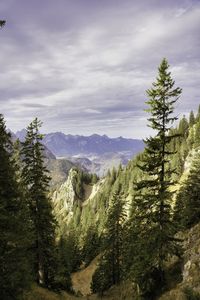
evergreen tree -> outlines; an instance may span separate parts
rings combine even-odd
[[[4,119],[2,115],[0,115],[0,193],[0,271],[0,295],[1,299],[18,299],[18,297],[22,292],[24,288],[28,287],[31,278],[30,273],[31,271],[29,263],[30,258],[29,257],[28,249],[30,245],[29,228],[29,220],[25,203],[17,179],[15,167],[15,164],[12,158],[12,148],[11,135],[6,130]]]
[[[200,119],[200,106],[199,104],[198,111],[196,117],[196,121],[197,123]]]
[[[192,149],[194,145],[195,139],[195,132],[194,125],[190,130],[189,136],[188,139],[188,143],[189,149]]]
[[[178,128],[181,140],[184,138],[187,138],[189,133],[189,125],[188,121],[184,115],[183,117],[180,121],[179,123],[179,127]]]
[[[175,220],[179,221],[182,225],[185,228],[189,228],[196,224],[200,221],[200,172],[199,174],[200,166],[200,153],[198,152],[197,152],[193,161],[188,177],[182,186],[178,194],[176,202],[175,211]]]
[[[100,250],[100,244],[101,240],[98,234],[98,232],[96,226],[92,225],[88,228],[88,229],[83,239],[84,241],[84,243],[82,251],[83,260],[84,260],[86,266],[88,266],[93,259],[99,254]]]
[[[194,146],[195,148],[200,146],[200,119],[199,119],[196,124],[195,127],[194,142]]]
[[[76,231],[72,230],[67,233],[68,234],[63,234],[60,239],[59,244],[59,249],[61,257],[63,267],[66,271],[66,275],[76,271],[79,269],[82,260],[81,251],[78,239],[78,235]]]
[[[56,285],[57,289],[66,290],[70,292],[72,292],[72,285],[70,273],[70,265],[69,267],[70,262],[70,258],[74,258],[71,253],[72,252],[68,253],[68,245],[66,240],[61,236],[61,237],[58,244],[58,258],[57,256],[58,262],[58,270],[56,278]]]
[[[108,257],[105,257],[104,254],[101,258],[97,269],[94,273],[92,278],[91,287],[91,291],[92,289],[93,293],[96,293],[102,297],[105,291],[109,289],[112,285],[112,278],[110,275],[110,266],[108,263]]]
[[[183,139],[182,143],[181,144],[180,151],[179,149],[183,162],[184,162],[189,152],[189,150],[186,139]]]
[[[164,58],[160,65],[157,79],[152,88],[147,91],[149,98],[147,103],[150,107],[147,111],[151,113],[149,120],[149,126],[156,131],[156,135],[145,140],[146,147],[144,152],[143,159],[138,165],[143,174],[143,178],[135,184],[135,193],[132,206],[135,220],[137,225],[140,230],[140,238],[137,242],[138,253],[137,262],[142,261],[136,264],[134,278],[139,285],[142,293],[146,299],[152,299],[156,284],[157,288],[165,283],[164,268],[164,263],[169,256],[180,252],[179,246],[174,236],[176,230],[171,219],[171,204],[173,193],[170,188],[174,183],[171,178],[174,171],[170,167],[170,160],[175,151],[168,151],[167,147],[175,136],[170,134],[171,125],[176,119],[172,115],[176,101],[181,93],[181,88],[174,88],[175,83],[171,76],[171,74],[168,70],[169,66],[167,60]]]
[[[56,266],[55,259],[55,229],[56,225],[55,220],[52,214],[52,209],[50,201],[48,197],[49,178],[47,170],[44,164],[44,159],[43,155],[44,151],[44,147],[41,142],[42,136],[39,132],[39,128],[41,127],[41,123],[36,117],[29,126],[28,125],[26,138],[21,151],[23,162],[22,178],[27,188],[27,197],[30,210],[31,219],[33,224],[33,233],[34,235],[32,249],[34,257],[34,270],[36,281],[40,284],[50,287],[52,286],[54,279]]]
[[[92,175],[92,184],[96,184],[98,181],[98,177],[95,173],[93,174]]]
[[[189,126],[192,127],[195,123],[195,117],[193,111],[191,111],[189,117]]]
[[[104,252],[97,269],[93,277],[93,281],[92,286],[95,287],[93,291],[102,293],[102,282],[96,282],[96,280],[102,280],[104,288],[107,289],[112,285],[117,284],[122,280],[123,274],[122,260],[123,250],[123,246],[124,222],[126,214],[125,212],[123,194],[121,185],[116,185],[115,189],[110,202],[110,206],[108,212],[107,221],[105,225],[104,248]],[[98,285],[100,289],[98,292]]]

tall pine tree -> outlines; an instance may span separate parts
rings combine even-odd
[[[156,287],[163,286],[165,281],[164,268],[164,263],[170,255],[179,254],[179,246],[174,236],[176,231],[171,219],[171,207],[173,192],[169,189],[174,183],[171,176],[174,172],[169,165],[174,152],[167,150],[169,144],[175,137],[170,131],[171,125],[177,119],[172,114],[174,109],[174,105],[181,93],[181,88],[174,88],[175,83],[171,76],[167,60],[163,59],[158,70],[158,76],[152,88],[147,91],[149,99],[146,103],[151,107],[147,110],[152,116],[148,119],[150,128],[156,131],[156,135],[145,140],[146,147],[144,152],[143,159],[138,165],[143,174],[143,178],[135,184],[135,193],[133,201],[133,213],[138,227],[140,231],[140,240],[137,240],[138,256],[137,261],[146,262],[136,265],[135,280],[139,285],[141,292],[146,299],[153,299]]]
[[[189,117],[189,126],[192,127],[195,123],[195,117],[193,111],[191,111]]]
[[[185,228],[189,228],[196,224],[200,221],[200,172],[199,174],[200,166],[200,153],[198,152],[197,152],[193,160],[191,168],[188,176],[184,183],[183,183],[177,196],[175,210],[175,218],[179,222],[180,222],[184,229]]]
[[[49,179],[48,172],[44,164],[44,147],[41,142],[43,137],[39,132],[41,125],[41,123],[36,117],[29,126],[28,125],[26,138],[21,151],[23,162],[23,166],[22,175],[24,183],[27,188],[27,197],[29,205],[32,223],[33,223],[33,233],[34,235],[32,248],[34,257],[34,268],[35,278],[38,283],[45,286],[50,287],[53,285],[55,275],[56,265],[55,229],[56,223],[52,213],[52,207],[48,195]]]
[[[31,277],[30,275],[31,271],[29,264],[29,254],[28,250],[30,245],[29,232],[30,225],[25,202],[20,188],[17,179],[15,164],[12,158],[12,148],[11,135],[6,130],[4,119],[2,115],[0,115],[0,190],[0,295],[1,299],[18,299],[22,293],[24,288],[28,287]]]
[[[104,290],[108,289],[112,285],[119,284],[122,279],[123,275],[123,250],[124,228],[124,223],[126,215],[125,208],[124,196],[122,190],[121,184],[116,184],[115,189],[112,195],[108,212],[107,220],[105,225],[104,248],[104,252],[100,260],[99,267],[96,271],[93,277],[93,281],[92,286],[93,291],[102,294]]]

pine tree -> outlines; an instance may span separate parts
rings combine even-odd
[[[200,119],[200,106],[199,104],[198,111],[196,117],[196,121],[197,123]]]
[[[189,228],[196,224],[200,221],[200,172],[199,174],[200,166],[200,153],[198,152],[197,152],[194,159],[191,167],[190,172],[186,180],[181,187],[177,197],[175,209],[175,219],[181,223],[184,228]]]
[[[195,123],[195,117],[193,111],[191,111],[189,117],[189,126],[192,127]]]
[[[70,259],[73,258],[74,260],[74,257],[72,253],[68,253],[68,245],[66,240],[61,236],[58,245],[58,270],[56,278],[57,285],[57,289],[66,290],[70,292],[72,292],[72,285],[70,273],[70,268],[69,264],[71,263]]]
[[[196,124],[195,126],[194,141],[194,148],[196,148],[200,146],[200,119],[199,119]]]
[[[189,149],[192,149],[194,147],[195,137],[195,132],[194,125],[190,130],[188,140],[188,145]]]
[[[63,263],[63,267],[64,267],[67,273],[69,273],[69,274],[78,270],[81,264],[82,259],[80,246],[79,244],[78,237],[79,237],[77,232],[74,230],[72,230],[67,233],[62,235],[60,238],[59,245],[59,249]]]
[[[102,280],[104,288],[106,289],[115,284],[119,284],[122,279],[123,275],[123,268],[122,263],[123,249],[124,221],[126,215],[124,205],[124,198],[121,185],[117,184],[115,188],[110,202],[110,206],[108,212],[107,221],[105,225],[104,248],[104,252],[97,269],[93,277],[93,281],[92,286],[94,287],[94,291],[101,293],[103,292],[101,282],[96,282],[99,278]],[[98,284],[100,289],[98,292]]]
[[[39,128],[41,127],[41,123],[36,117],[29,126],[28,125],[26,138],[21,151],[23,162],[23,166],[22,175],[23,181],[27,188],[27,197],[29,205],[31,218],[33,225],[34,235],[32,248],[34,257],[34,268],[35,278],[38,283],[48,287],[52,286],[54,279],[56,266],[55,259],[55,229],[56,223],[52,213],[52,209],[50,201],[48,197],[49,178],[47,169],[44,165],[44,159],[43,155],[44,151],[44,147],[41,142],[42,136],[39,132]]]
[[[28,287],[31,279],[30,275],[31,271],[29,263],[30,259],[28,249],[30,245],[29,221],[26,206],[17,179],[15,167],[15,164],[12,158],[12,148],[11,135],[6,130],[4,119],[2,115],[0,115],[0,193],[0,271],[0,279],[1,299],[17,299],[22,292],[24,288]]]
[[[82,251],[83,255],[82,255],[86,266],[88,266],[93,259],[99,254],[100,250],[100,241],[101,241],[99,236],[98,233],[96,226],[92,225],[90,225],[83,239],[84,241],[84,243]]]
[[[181,140],[184,138],[187,138],[189,133],[189,124],[187,118],[186,120],[185,114],[181,120],[180,119],[178,130],[180,134]]]
[[[91,291],[92,289],[93,293],[96,293],[102,297],[100,298],[102,298],[105,291],[109,289],[112,285],[112,278],[110,275],[110,266],[108,263],[108,257],[102,256],[98,265],[98,267],[94,273],[92,278],[91,287]]]
[[[157,79],[152,88],[147,91],[149,98],[147,103],[150,107],[147,111],[152,114],[149,119],[149,126],[156,131],[156,135],[145,140],[146,147],[144,152],[143,159],[138,165],[143,174],[143,178],[135,184],[135,193],[132,206],[135,220],[137,225],[140,230],[140,239],[137,244],[138,252],[138,257],[137,261],[141,261],[146,263],[137,264],[135,275],[135,280],[139,285],[142,293],[147,299],[151,299],[153,291],[155,288],[154,284],[157,284],[157,288],[165,283],[164,268],[164,263],[169,256],[175,254],[179,254],[179,246],[174,236],[176,231],[171,219],[171,204],[173,193],[169,188],[174,184],[171,178],[174,171],[170,167],[170,161],[175,151],[168,151],[167,147],[175,136],[169,133],[172,123],[177,119],[172,116],[174,105],[181,93],[181,88],[174,88],[174,82],[168,69],[169,67],[167,60],[164,58],[160,65]],[[152,279],[156,277],[156,282]]]
[[[96,184],[98,182],[98,178],[97,174],[93,173],[95,174],[92,174],[92,184]]]

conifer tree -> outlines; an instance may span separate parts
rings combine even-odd
[[[195,123],[195,117],[193,111],[191,111],[189,117],[189,126],[192,127]]]
[[[189,136],[188,139],[188,143],[189,149],[192,149],[194,145],[195,139],[195,130],[194,125],[190,130]]]
[[[180,134],[181,140],[184,138],[187,138],[189,133],[189,125],[188,121],[185,116],[185,114],[181,120],[180,120],[178,129]]]
[[[154,284],[162,286],[165,282],[164,269],[164,263],[169,256],[180,252],[179,246],[174,236],[176,231],[171,219],[171,205],[173,193],[169,188],[174,184],[172,180],[172,175],[175,171],[170,168],[170,161],[175,151],[167,151],[167,146],[175,137],[170,131],[171,125],[177,119],[172,114],[174,109],[174,105],[181,93],[181,88],[174,88],[175,83],[168,69],[169,65],[166,59],[163,59],[158,70],[158,76],[152,88],[147,91],[149,98],[147,104],[151,107],[147,110],[152,116],[148,119],[150,127],[156,131],[156,135],[145,140],[146,147],[144,153],[142,161],[137,165],[143,173],[143,179],[135,183],[135,193],[132,206],[135,221],[140,231],[140,239],[137,243],[138,252],[137,262],[141,261],[146,263],[138,263],[135,267],[135,281],[139,284],[142,294],[147,299],[152,299],[152,293],[155,288]]]
[[[0,115],[0,193],[0,295],[1,299],[16,299],[28,285],[31,279],[30,275],[31,271],[29,263],[30,258],[29,256],[28,249],[30,245],[29,221],[26,206],[17,179],[15,167],[15,164],[12,158],[12,148],[11,135],[6,130],[4,119],[2,115]]]
[[[104,252],[99,264],[99,268],[97,268],[93,278],[93,282],[94,292],[98,292],[102,293],[102,282],[96,282],[96,280],[102,280],[105,289],[109,288],[111,285],[118,284],[122,280],[123,274],[122,259],[123,253],[123,249],[124,221],[126,215],[124,205],[124,198],[121,185],[117,184],[113,193],[110,204],[108,212],[107,221],[105,225],[104,248]],[[99,284],[100,291],[98,291],[98,286]]]
[[[198,111],[196,117],[196,121],[197,123],[200,119],[200,104],[198,107]]]
[[[97,227],[93,225],[90,225],[84,237],[84,243],[82,251],[83,255],[82,255],[86,266],[88,266],[93,259],[99,254],[100,248],[100,238],[98,234]]]
[[[77,271],[79,269],[81,262],[81,251],[78,239],[78,233],[75,231],[77,230],[72,230],[65,234],[64,234],[60,237],[59,246],[59,251],[60,251],[63,263],[63,267],[64,267],[66,271],[66,276],[68,271],[69,274],[70,273]]]
[[[200,172],[199,174],[200,166],[200,154],[198,151],[195,156],[191,167],[190,172],[187,178],[181,187],[177,197],[175,209],[175,219],[181,223],[184,228],[189,228],[196,224],[200,221]]]
[[[200,119],[199,119],[196,124],[195,127],[194,142],[194,146],[195,148],[200,146]]]
[[[52,209],[50,201],[48,197],[49,178],[47,169],[44,165],[44,147],[41,142],[42,140],[42,136],[39,132],[42,123],[36,118],[28,125],[26,138],[21,151],[23,162],[23,168],[22,173],[23,181],[27,188],[27,197],[30,210],[31,219],[33,224],[33,233],[34,235],[32,248],[34,257],[34,267],[35,279],[39,284],[51,287],[54,281],[56,265],[55,258],[55,229],[56,223],[52,213]]]

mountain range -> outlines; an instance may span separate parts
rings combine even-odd
[[[143,142],[138,139],[127,139],[122,137],[114,138],[110,138],[106,135],[102,135],[94,134],[90,136],[75,135],[67,134],[67,135],[61,132],[56,132],[54,133],[50,133],[45,135],[43,141],[44,145],[46,145],[57,157],[62,156],[74,156],[76,155],[81,156],[102,155],[106,153],[114,153],[129,152],[132,156],[143,149]]]
[[[63,166],[63,160],[69,161],[83,169],[101,176],[105,175],[108,170],[114,167],[118,167],[121,163],[124,167],[132,157],[139,152],[143,150],[144,144],[142,140],[136,139],[129,139],[121,137],[115,138],[111,138],[106,135],[102,135],[95,134],[88,136],[65,134],[61,132],[57,132],[44,135],[43,143],[45,147],[50,152],[46,151],[48,158],[52,159],[56,158],[62,160],[62,164],[58,164]],[[14,135],[22,141],[24,141],[26,133],[26,129],[22,129],[22,130],[15,133]]]

